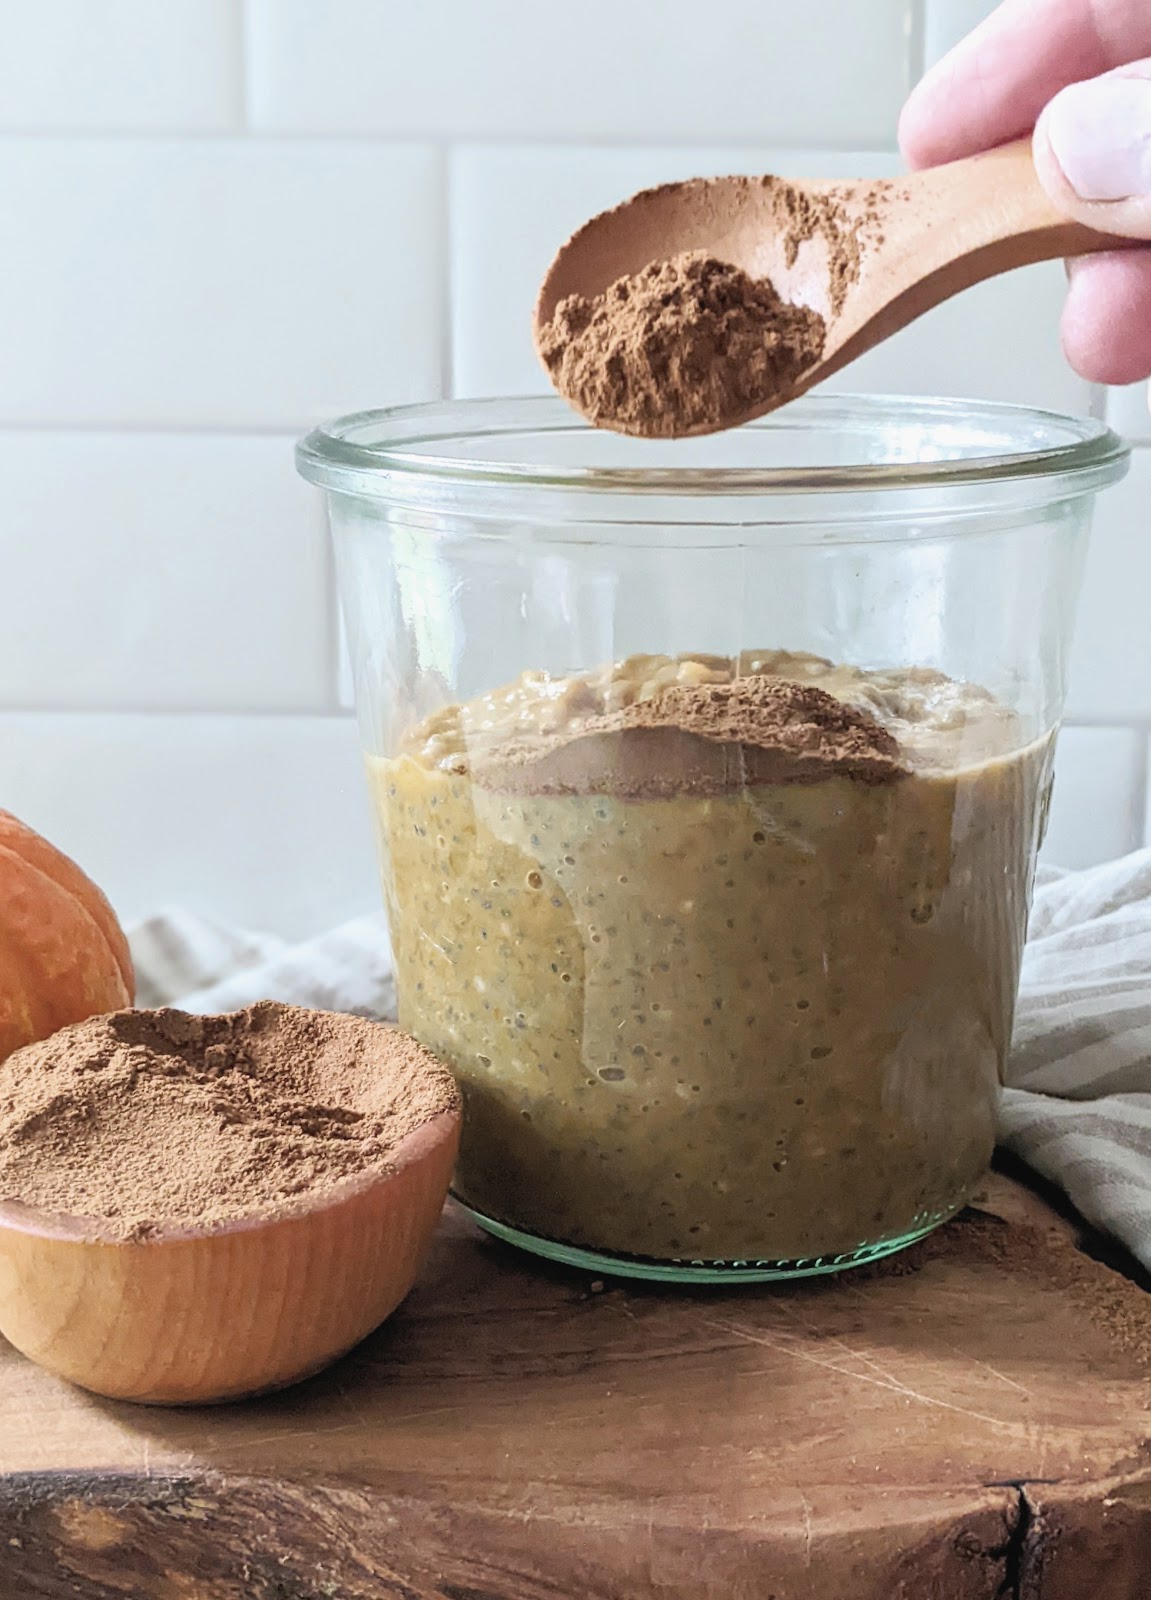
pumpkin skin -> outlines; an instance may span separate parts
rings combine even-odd
[[[60,1028],[96,1014],[131,1006],[134,990],[134,972],[126,939],[108,900],[73,861],[9,813],[0,810],[0,1061],[22,1046],[48,1037]]]

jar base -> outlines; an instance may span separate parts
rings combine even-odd
[[[788,1281],[832,1274],[872,1263],[900,1252],[926,1237],[961,1210],[963,1203],[929,1218],[905,1234],[844,1253],[784,1261],[756,1260],[685,1260],[667,1261],[602,1253],[531,1234],[489,1217],[455,1197],[462,1211],[489,1234],[524,1251],[564,1265],[610,1276],[685,1285],[731,1285]]]

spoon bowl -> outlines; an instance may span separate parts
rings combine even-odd
[[[407,1135],[387,1161],[265,1216],[258,1214],[205,1230],[173,1229],[127,1242],[89,1219],[48,1216],[16,1203],[0,1204],[0,1331],[21,1353],[79,1386],[111,1398],[166,1405],[216,1403],[283,1388],[322,1369],[350,1349],[388,1317],[412,1287],[444,1205],[459,1138],[459,1111],[442,1112]]]
[[[784,301],[814,309],[827,322],[823,353],[784,387],[719,419],[672,430],[680,436],[718,431],[761,417],[814,386],[942,301],[986,278],[1039,260],[1132,246],[1132,241],[1099,233],[1067,220],[1051,203],[1036,176],[1028,140],[961,161],[894,179],[848,182],[737,177],[691,180],[646,190],[586,223],[560,249],[543,280],[533,315],[536,346],[562,300],[574,295],[592,301],[619,279],[636,275],[652,263],[697,251],[740,268],[754,279],[768,278]],[[597,425],[640,435],[648,430],[623,416],[590,416]]]
[[[827,240],[820,236],[806,242],[794,253],[778,223],[777,197],[783,190],[832,197],[845,189],[840,183],[735,176],[670,183],[644,190],[586,223],[560,248],[541,285],[533,317],[537,332],[552,319],[559,302],[571,294],[593,299],[620,278],[636,275],[653,261],[700,251],[740,267],[752,277],[769,277],[784,300],[807,305],[826,316],[830,308]],[[862,193],[882,185],[858,185]]]

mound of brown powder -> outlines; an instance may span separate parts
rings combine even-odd
[[[822,353],[827,327],[818,312],[785,302],[767,279],[754,279],[736,266],[697,252],[650,264],[638,275],[619,279],[593,300],[575,294],[561,301],[539,338],[539,352],[557,388],[590,422],[649,437],[673,437],[720,426],[787,389]]]
[[[557,734],[525,736],[487,749],[473,745],[473,774],[477,783],[503,792],[545,794],[602,793],[641,799],[692,793],[722,793],[756,784],[815,783],[837,776],[874,784],[891,781],[906,774],[896,739],[874,717],[815,686],[765,675],[753,675],[718,684],[672,686],[614,712],[581,718]]]
[[[198,1017],[173,1010],[122,1011],[91,1019],[19,1051],[0,1064],[0,1200],[16,1200],[44,1212],[99,1219],[121,1238],[139,1238],[167,1227],[204,1227],[287,1207],[354,1174],[386,1163],[404,1137],[440,1113],[459,1108],[459,1095],[450,1073],[406,1033],[362,1019],[265,1002],[234,1014]]]

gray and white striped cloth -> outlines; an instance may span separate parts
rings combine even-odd
[[[1040,870],[1023,967],[1013,1046],[1000,1110],[999,1141],[1064,1190],[1084,1217],[1118,1238],[1151,1270],[1151,849],[1080,872]]]
[[[1014,1042],[1001,1104],[999,1141],[1064,1190],[1084,1217],[1118,1238],[1151,1270],[1151,849],[1083,872],[1040,870],[1024,962]],[[367,915],[299,945],[251,933],[225,931],[184,912],[170,912],[130,930],[142,1005],[178,1004],[195,1012],[225,1011],[265,998],[388,1019],[395,1015],[395,992],[383,915]]]

